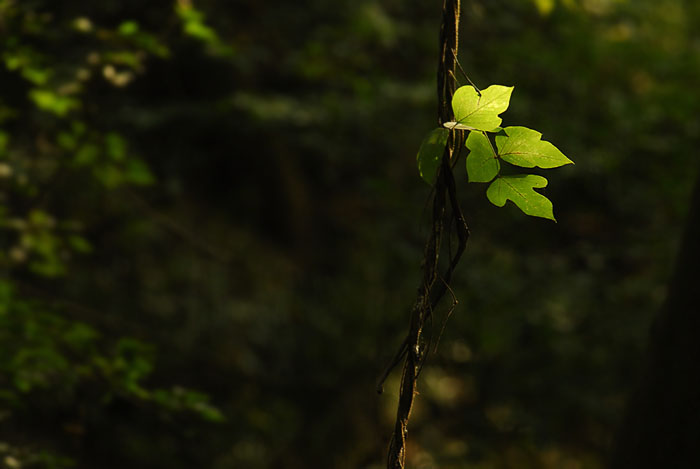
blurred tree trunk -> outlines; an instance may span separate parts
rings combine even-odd
[[[647,361],[639,388],[630,398],[625,419],[620,429],[613,456],[611,469],[634,468],[700,468],[700,176],[696,183],[691,202],[687,223],[675,269],[669,285],[666,302],[652,327]]]

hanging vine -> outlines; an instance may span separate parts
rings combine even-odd
[[[458,201],[452,169],[453,155],[462,146],[464,130],[449,131],[436,174],[432,208],[432,227],[424,252],[423,278],[419,287],[417,298],[411,312],[409,332],[391,365],[380,381],[380,388],[389,371],[405,357],[400,389],[397,417],[388,453],[387,467],[391,469],[404,468],[405,464],[408,423],[416,392],[416,386],[426,351],[423,335],[425,324],[440,300],[446,292],[453,272],[466,246],[469,231]],[[455,70],[460,8],[460,0],[445,0],[443,4],[443,18],[440,36],[441,50],[438,71],[438,124],[453,121],[449,104],[456,88]],[[453,220],[459,243],[444,273],[439,275],[439,254],[448,220]]]
[[[423,331],[438,304],[448,290],[453,273],[466,247],[469,231],[457,195],[453,170],[465,146],[469,151],[466,160],[468,181],[490,183],[486,196],[494,205],[502,207],[509,199],[526,214],[554,220],[552,202],[534,189],[547,186],[547,179],[537,174],[514,174],[509,166],[547,169],[573,163],[552,144],[542,140],[539,132],[523,127],[500,127],[502,121],[499,115],[507,109],[514,88],[493,84],[481,92],[462,70],[469,85],[457,88],[456,76],[460,12],[460,0],[443,0],[439,63],[437,77],[438,113],[437,119],[439,127],[430,132],[421,145],[416,159],[421,177],[433,186],[431,230],[424,249],[423,275],[410,316],[409,332],[378,383],[378,393],[383,392],[383,384],[391,370],[404,360],[400,385],[397,415],[388,451],[387,469],[405,469],[408,423],[417,390],[417,381],[428,350]],[[452,251],[449,241],[454,234],[458,246]],[[448,261],[439,264],[441,251],[446,251]],[[489,134],[494,134],[495,146]]]

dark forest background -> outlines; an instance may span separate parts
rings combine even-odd
[[[375,382],[403,339],[419,279],[431,189],[419,178],[414,157],[425,133],[435,126],[440,1],[356,0],[238,1],[210,0],[98,1],[0,0],[0,407],[0,468],[381,468],[393,425],[399,373],[392,374],[382,395],[375,394]],[[700,3],[684,0],[463,0],[459,61],[479,88],[495,83],[516,87],[503,125],[524,125],[539,130],[577,164],[550,172],[546,195],[554,201],[558,223],[526,217],[511,204],[500,210],[485,200],[485,185],[467,184],[463,163],[457,169],[458,189],[472,234],[452,286],[459,303],[448,318],[448,304],[436,313],[430,334],[435,349],[423,371],[409,433],[410,468],[602,468],[608,459],[630,395],[641,379],[650,326],[665,300],[698,166],[696,145],[700,142]]]

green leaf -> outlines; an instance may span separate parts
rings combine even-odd
[[[77,252],[84,253],[88,253],[92,251],[92,246],[87,239],[81,236],[77,235],[71,235],[67,237],[67,241],[70,247]]]
[[[417,162],[420,175],[427,183],[432,185],[435,180],[436,174],[442,158],[449,134],[449,130],[444,128],[436,128],[428,134],[421,144],[417,157]]]
[[[499,207],[503,207],[507,200],[511,200],[517,206],[527,215],[540,217],[556,221],[553,214],[553,207],[551,201],[544,196],[535,191],[534,188],[542,188],[546,187],[548,182],[546,178],[536,175],[514,175],[512,176],[502,176],[493,181],[487,190],[487,198],[495,205]]]
[[[498,175],[500,168],[500,163],[496,154],[487,136],[481,132],[471,131],[466,142],[466,147],[471,151],[467,157],[466,163],[468,178],[470,182],[488,182]]]
[[[123,21],[118,27],[118,31],[121,35],[128,36],[138,33],[139,29],[139,24],[134,21]]]
[[[463,86],[457,89],[452,100],[452,105],[456,123],[471,128],[484,131],[495,131],[500,125],[503,120],[497,116],[508,108],[513,88],[500,85],[491,85],[479,94],[475,88],[471,86]]]
[[[137,185],[149,185],[154,183],[155,179],[145,162],[139,159],[134,158],[129,160],[125,171],[125,177],[128,182]]]
[[[92,143],[86,143],[79,148],[76,152],[73,158],[74,163],[78,166],[84,166],[89,165],[93,163],[99,158],[100,152],[100,148]]]
[[[545,169],[559,167],[568,164],[574,163],[568,158],[550,142],[540,140],[542,134],[534,130],[525,127],[513,126],[504,129],[506,135],[497,135],[495,138],[498,149],[499,156],[509,163],[519,166],[529,168],[537,167]]]
[[[110,132],[105,135],[105,142],[106,152],[112,160],[117,161],[121,161],[126,158],[127,150],[127,144],[125,140],[122,136],[115,132]]]
[[[73,110],[80,107],[80,103],[77,99],[66,96],[59,95],[52,91],[53,90],[36,88],[29,91],[29,96],[31,100],[33,100],[37,107],[45,111],[50,112],[60,117],[64,116]]]

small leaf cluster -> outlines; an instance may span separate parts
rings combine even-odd
[[[179,386],[168,388],[153,388],[147,382],[155,367],[155,350],[153,346],[132,338],[124,337],[111,341],[90,325],[66,318],[64,312],[18,296],[9,281],[0,280],[0,389],[0,407],[20,407],[23,399],[30,395],[41,397],[47,403],[53,403],[52,399],[76,399],[89,391],[99,395],[99,407],[115,399],[120,399],[139,405],[151,404],[161,415],[191,415],[208,421],[217,422],[226,420],[220,410],[209,403],[208,397],[200,392]]]
[[[450,132],[454,130],[464,130],[469,132],[465,145],[469,151],[466,161],[467,174],[470,182],[490,183],[486,193],[488,199],[495,205],[502,208],[509,199],[527,215],[554,220],[552,201],[535,190],[547,187],[547,178],[533,174],[502,174],[503,162],[519,167],[549,169],[574,163],[551,143],[541,140],[542,134],[534,130],[522,126],[500,127],[502,119],[498,116],[508,108],[513,88],[500,85],[492,85],[480,92],[472,86],[463,86],[456,90],[452,100],[452,105],[455,121],[446,123],[430,132],[421,145],[417,157],[420,176],[430,184],[434,182]],[[489,134],[494,134],[493,141]]]

